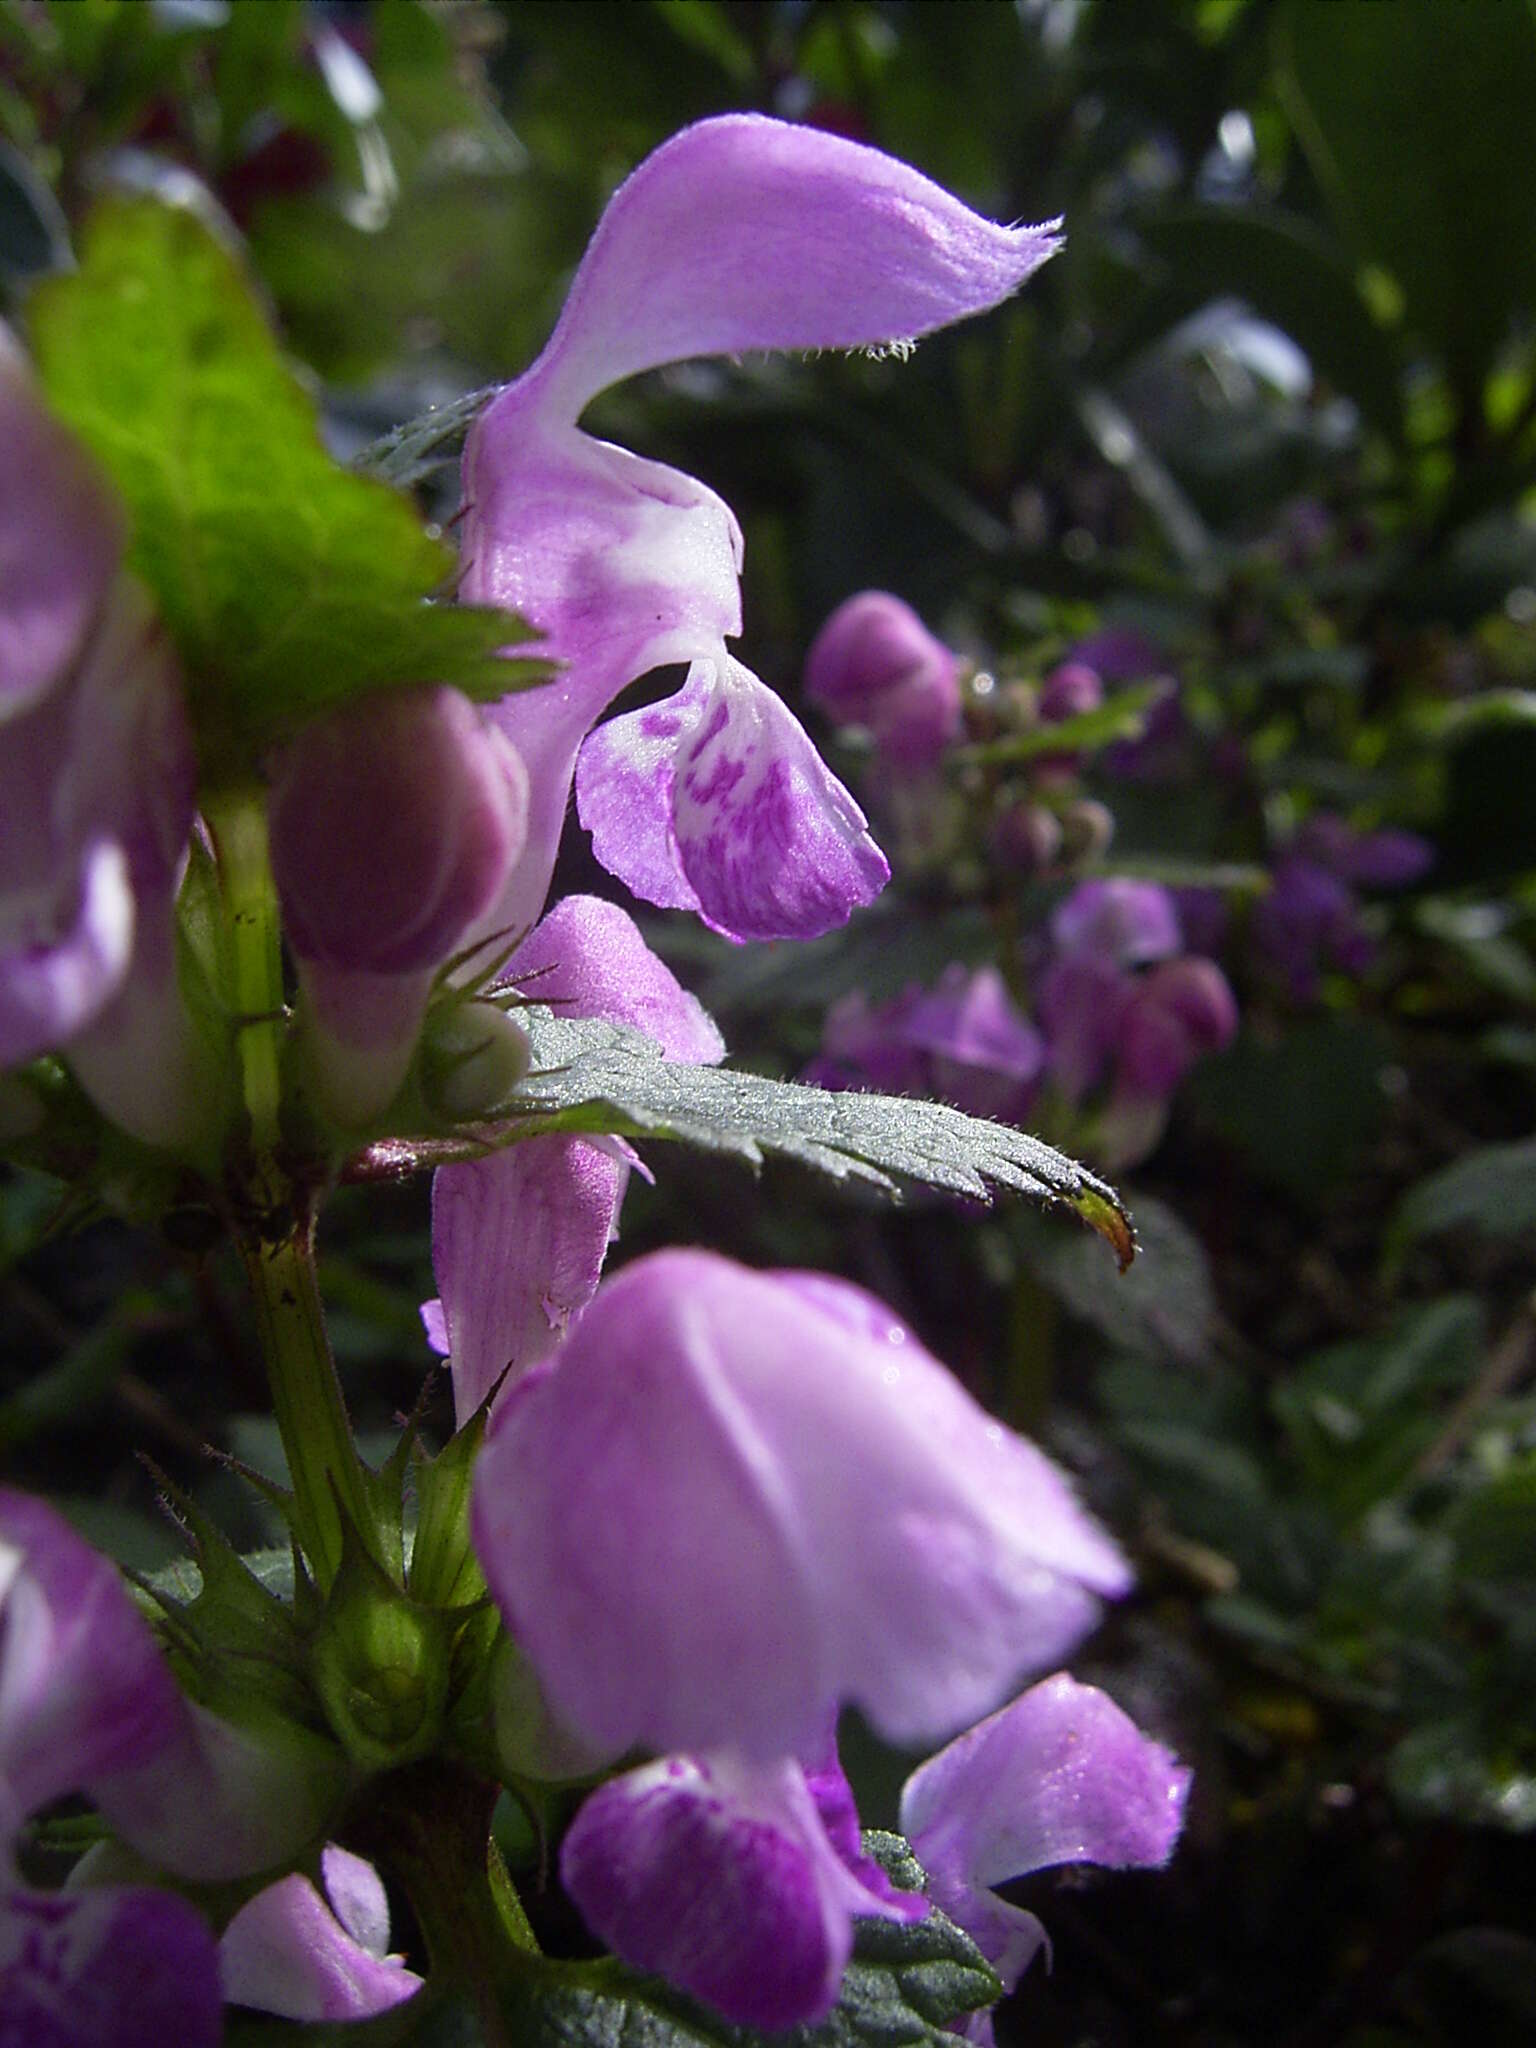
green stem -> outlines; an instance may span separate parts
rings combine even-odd
[[[497,1789],[441,1762],[431,1760],[401,1771],[370,1788],[368,1814],[358,1831],[360,1848],[388,1866],[405,1890],[422,1935],[432,1976],[464,1988],[474,1998],[484,2048],[513,2048],[513,2036],[502,1994],[538,1953],[533,1936],[503,1869],[488,1864],[491,1813]],[[512,1899],[510,1919],[505,1895]]]
[[[313,1215],[308,1194],[293,1182],[283,1157],[281,1064],[286,1021],[277,898],[269,861],[265,810],[258,791],[237,792],[209,807],[230,936],[227,998],[237,1021],[242,1087],[250,1127],[240,1222],[240,1247],[254,1293],[262,1350],[293,1487],[297,1533],[322,1590],[328,1589],[342,1560],[344,1515],[366,1536],[371,1528],[365,1471],[357,1454],[329,1344],[315,1272]]]
[[[255,1298],[260,1339],[278,1426],[289,1466],[299,1537],[323,1593],[333,1583],[343,1553],[343,1513],[368,1541],[372,1524],[364,1469],[358,1456],[328,1339],[316,1274],[312,1219],[306,1214],[287,1235],[275,1241],[245,1240],[241,1249]]]
[[[252,1147],[258,1157],[272,1154],[279,1146],[281,1097],[280,1060],[285,1019],[277,902],[268,856],[265,813],[259,795],[241,793],[210,807],[208,819],[218,847],[220,875],[231,937],[229,994],[237,1025],[245,1105],[250,1119]]]

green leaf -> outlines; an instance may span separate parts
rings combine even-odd
[[[1295,1],[1277,17],[1277,79],[1297,133],[1342,227],[1363,258],[1384,265],[1403,289],[1409,323],[1445,353],[1454,384],[1471,398],[1514,313],[1536,294],[1536,156],[1530,148],[1529,110],[1536,101],[1536,25],[1526,4],[1481,6],[1472,11],[1440,0],[1395,0],[1391,6]]]
[[[1387,1107],[1379,1079],[1392,1054],[1386,1033],[1371,1021],[1325,1017],[1302,1022],[1272,1043],[1245,1029],[1231,1047],[1201,1064],[1187,1084],[1187,1096],[1222,1133],[1243,1147],[1254,1170],[1305,1200],[1316,1201],[1345,1173],[1357,1148],[1375,1129]]]
[[[1113,1289],[1104,1287],[1101,1260],[1082,1237],[1052,1230],[1026,1214],[1019,1217],[1018,1232],[1024,1259],[1067,1308],[1124,1352],[1193,1365],[1209,1361],[1217,1309],[1208,1259],[1198,1236],[1164,1203],[1143,1195],[1135,1200],[1139,1247],[1145,1255]]]
[[[454,553],[425,531],[409,500],[336,464],[321,445],[313,403],[287,368],[234,255],[192,211],[136,198],[108,200],[86,222],[79,272],[49,281],[32,298],[31,334],[47,395],[105,463],[134,516],[131,560],[153,589],[181,653],[206,776],[217,782],[249,775],[266,749],[307,719],[375,689],[444,681],[486,700],[543,679],[544,665],[498,657],[498,648],[528,638],[528,629],[508,613],[425,601],[452,581]]]
[[[1175,684],[1168,678],[1156,678],[1119,692],[1096,708],[1056,723],[1041,725],[993,742],[955,749],[948,758],[956,769],[978,764],[997,765],[1017,764],[1055,754],[1092,752],[1117,740],[1141,737],[1152,709],[1175,689]]]
[[[1130,1221],[1114,1190],[1059,1152],[1015,1128],[971,1117],[939,1103],[852,1092],[836,1093],[739,1071],[666,1062],[652,1041],[625,1027],[596,1020],[563,1018],[533,1004],[518,1013],[531,1035],[533,1068],[495,1124],[475,1130],[472,1149],[461,1144],[382,1142],[363,1162],[385,1171],[406,1157],[431,1165],[546,1132],[566,1132],[670,1139],[760,1165],[768,1153],[792,1158],[837,1180],[859,1180],[895,1196],[911,1183],[985,1201],[1000,1187],[1071,1208],[1110,1242],[1123,1267],[1135,1253]]]
[[[1411,1240],[1462,1225],[1493,1236],[1511,1235],[1536,1226],[1536,1142],[1535,1138],[1508,1144],[1486,1146],[1464,1156],[1414,1186],[1400,1203],[1389,1234],[1393,1241]]]

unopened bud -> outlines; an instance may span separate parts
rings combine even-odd
[[[1061,815],[1062,855],[1065,862],[1074,865],[1102,857],[1114,839],[1115,823],[1113,815],[1103,803],[1093,799],[1082,799],[1066,806]]]
[[[488,1001],[448,1001],[430,1011],[420,1050],[421,1089],[430,1108],[446,1122],[458,1123],[489,1115],[502,1106],[528,1071],[532,1054],[528,1033],[516,1016]]]
[[[827,619],[808,653],[805,676],[807,695],[836,720],[868,727],[883,755],[907,769],[931,766],[960,733],[959,657],[932,634],[909,605],[888,592],[865,591],[847,600]]]
[[[992,840],[994,854],[1003,865],[1022,874],[1036,874],[1049,870],[1059,854],[1063,839],[1062,825],[1051,810],[1025,800],[1018,800],[1005,809],[994,826]]]
[[[1103,682],[1098,672],[1084,662],[1066,662],[1053,669],[1043,680],[1039,695],[1039,716],[1045,723],[1057,723],[1096,710],[1103,701]]]
[[[427,1753],[439,1739],[448,1694],[453,1632],[461,1617],[413,1601],[359,1551],[350,1549],[332,1589],[313,1647],[313,1677],[332,1728],[349,1757],[368,1770],[394,1767]]]
[[[527,772],[512,746],[456,690],[432,686],[367,698],[315,721],[285,750],[270,798],[271,856],[289,938],[300,959],[353,972],[392,976],[435,967],[451,956],[466,931],[492,904],[527,835]]]

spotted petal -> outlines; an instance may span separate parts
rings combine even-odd
[[[753,674],[722,651],[717,659],[696,661],[682,690],[664,702],[611,721],[588,739],[578,766],[578,810],[600,860],[638,895],[664,906],[693,908],[715,929],[737,940],[815,937],[846,922],[853,909],[871,902],[889,878],[889,868],[849,792],[826,768],[797,719]]]

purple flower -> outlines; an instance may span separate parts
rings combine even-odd
[[[1329,871],[1343,881],[1359,887],[1397,888],[1419,879],[1434,862],[1434,849],[1417,834],[1390,827],[1362,834],[1334,813],[1319,812],[1307,819],[1291,844],[1294,854]]]
[[[341,1791],[340,1770],[330,1746],[296,1728],[274,1728],[255,1718],[239,1728],[184,1697],[113,1566],[79,1538],[53,1509],[24,1495],[0,1488],[0,1815],[13,1824],[69,1790],[84,1790],[133,1849],[176,1874],[205,1881],[232,1878],[269,1866],[302,1846],[318,1828],[325,1804]]]
[[[988,967],[973,971],[956,963],[947,968],[932,991],[913,989],[874,1009],[859,991],[841,999],[827,1015],[822,1050],[807,1075],[828,1088],[872,1087],[886,1092],[942,1098],[975,1115],[1021,1118],[1045,1061],[1045,1042],[1015,1007],[998,969]]]
[[[1201,1058],[1225,1048],[1236,1034],[1238,1018],[1236,999],[1220,967],[1208,959],[1190,956],[1158,964],[1130,987],[1117,1011],[1114,1032],[1116,1074],[1113,1092],[1095,1130],[1095,1153],[1114,1171],[1139,1162],[1154,1150],[1167,1126],[1171,1101],[1182,1080]]]
[[[316,720],[281,754],[268,804],[272,865],[306,1001],[311,1063],[326,1111],[348,1124],[366,1124],[384,1108],[403,1080],[416,1044],[434,975],[496,899],[527,838],[527,776],[513,747],[458,691],[434,686],[375,696]]]
[[[1188,956],[1158,965],[1139,980],[1120,1013],[1117,1028],[1119,1084],[1133,1094],[1167,1098],[1201,1057],[1223,1049],[1234,1037],[1238,1022],[1236,1001],[1221,968],[1208,959]]]
[[[79,1080],[110,1117],[149,1143],[186,1144],[200,1133],[207,1100],[205,1058],[179,997],[172,907],[193,810],[193,755],[173,654],[138,585],[119,569],[126,530],[122,511],[85,449],[47,411],[15,343],[0,325],[0,717],[5,734],[0,763],[0,1067],[64,1048]]]
[[[1039,715],[1043,722],[1054,723],[1085,714],[1098,708],[1103,700],[1103,679],[1097,670],[1081,659],[1060,664],[1044,677],[1040,688]]]
[[[1079,1508],[1065,1479],[1039,1451],[992,1421],[884,1306],[854,1287],[812,1273],[754,1273],[703,1251],[669,1251],[642,1258],[605,1283],[562,1345],[499,1404],[477,1470],[471,1524],[489,1586],[561,1723],[610,1754],[637,1742],[660,1751],[710,1751],[727,1744],[758,1760],[813,1752],[836,1703],[854,1700],[883,1734],[902,1743],[946,1730],[983,1711],[1021,1670],[1053,1662],[1093,1624],[1100,1596],[1123,1593],[1130,1576],[1116,1549]]]
[[[1286,985],[1293,1000],[1305,1003],[1316,998],[1324,966],[1350,974],[1364,973],[1374,956],[1374,945],[1360,921],[1358,900],[1349,885],[1317,862],[1288,853],[1273,866],[1270,889],[1254,905],[1249,928],[1251,942],[1265,971]]]
[[[429,1339],[451,1360],[457,1422],[463,1426],[509,1369],[514,1377],[548,1354],[594,1296],[627,1184],[631,1153],[614,1142],[552,1135],[523,1140],[483,1160],[439,1169],[433,1183],[433,1260],[441,1298],[425,1306]],[[631,918],[599,898],[571,895],[557,904],[517,951],[506,969],[506,980],[534,999],[577,1017],[600,1017],[630,1025],[656,1040],[666,1058],[694,1064],[717,1064],[725,1045],[708,1014],[646,946]]]
[[[1064,955],[1088,955],[1117,966],[1130,966],[1167,958],[1179,952],[1183,943],[1173,897],[1161,885],[1124,878],[1082,881],[1057,907],[1051,919],[1051,935],[1058,950]]]
[[[27,1817],[66,1793],[109,1786],[161,1758],[182,1734],[185,1703],[115,1571],[42,1503],[0,1490],[0,2021],[10,2038],[83,2048],[155,2048],[167,2038],[197,2048],[219,2039],[221,2003],[215,1942],[200,1916],[184,1901],[156,1890],[108,1888],[61,1895],[36,1892],[18,1880],[13,1859],[17,1834]]]
[[[678,698],[614,721],[586,743],[578,801],[599,857],[641,896],[692,909],[733,937],[808,936],[839,923],[883,886],[888,871],[853,802],[822,766],[796,720],[723,645],[740,631],[740,530],[725,503],[697,480],[589,437],[576,424],[589,400],[624,377],[690,357],[761,349],[856,348],[913,338],[1003,300],[1058,246],[1053,230],[991,225],[904,164],[832,135],[755,116],[726,116],[686,129],[646,159],[608,204],[545,352],[478,420],[466,447],[464,598],[512,605],[533,622],[564,671],[552,686],[504,700],[492,714],[527,763],[534,797],[528,847],[492,918],[511,928],[532,922],[544,899],[578,748],[615,695],[633,679],[669,661],[694,664]]]
[[[389,2009],[412,1996],[424,1980],[404,1966],[402,1957],[389,1953],[390,1915],[383,1885],[371,1863],[331,1843],[320,1854],[324,1898],[309,1878],[295,1872],[269,1885],[238,1910],[226,1927],[218,1948],[225,1998],[231,2003],[307,2022],[362,2019]]]
[[[1111,960],[1089,951],[1069,953],[1052,961],[1041,977],[1034,1006],[1046,1038],[1048,1067],[1054,1083],[1069,1102],[1078,1102],[1099,1083],[1108,1069],[1117,1039],[1120,1014],[1134,987],[1132,977]]]
[[[806,656],[805,693],[837,722],[867,727],[882,755],[897,768],[916,771],[933,766],[961,731],[960,658],[930,633],[916,613],[898,597],[882,591],[864,591],[844,601],[825,621]]]
[[[928,1876],[928,1894],[945,1913],[970,1934],[1010,1990],[1047,1938],[1037,1917],[1001,1899],[992,1887],[1058,1863],[1090,1863],[1112,1868],[1161,1867],[1171,1855],[1181,1829],[1191,1772],[1137,1727],[1106,1695],[1061,1673],[1044,1681],[955,1740],[908,1777],[901,1799],[901,1824]],[[991,2044],[991,2016],[978,2014],[960,2023],[971,2040]]]
[[[924,1897],[894,1892],[882,1872],[859,1853],[856,1815],[836,1761],[813,1777],[791,1758],[755,1763],[723,1751],[709,1755],[672,1755],[613,1779],[588,1798],[562,1844],[561,1880],[591,1929],[627,1962],[665,1977],[736,2024],[771,2031],[820,2020],[834,2005],[851,1948],[855,1916],[910,1920],[927,1912]]]

